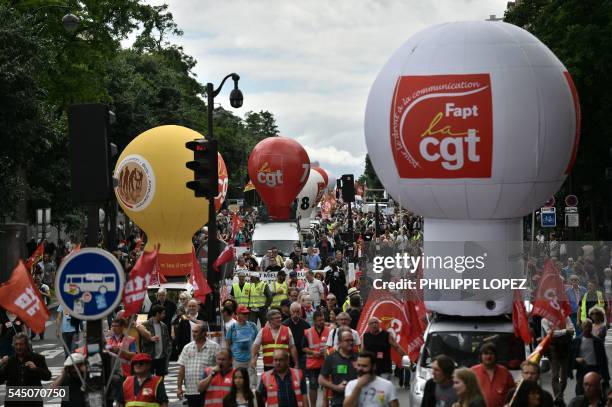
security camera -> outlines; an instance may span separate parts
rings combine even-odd
[[[230,103],[233,108],[240,108],[243,104],[243,95],[241,91],[236,88],[231,91],[230,96]]]

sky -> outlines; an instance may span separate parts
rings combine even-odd
[[[184,36],[168,38],[170,42],[183,46],[185,51],[198,61],[194,71],[201,83],[212,82],[217,86],[225,75],[236,71],[241,77],[239,85],[244,95],[244,106],[238,110],[230,107],[229,96],[233,84],[228,81],[215,101],[243,118],[245,112],[267,110],[275,115],[281,135],[293,138],[305,147],[311,160],[338,177],[344,174],[354,174],[357,178],[363,173],[366,150],[363,126],[365,109],[368,93],[379,71],[397,48],[414,34],[429,26],[449,21],[486,20],[493,14],[502,17],[508,0],[164,0],[150,0],[151,4],[168,4],[175,21],[184,32]]]

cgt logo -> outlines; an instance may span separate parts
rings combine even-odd
[[[394,159],[401,178],[487,178],[491,177],[492,155],[492,105],[490,79],[488,74],[409,76],[400,77],[396,85],[392,104],[390,133]]]
[[[257,173],[257,180],[259,183],[264,184],[269,187],[275,187],[283,184],[283,172],[280,170],[272,171],[269,167],[268,162],[265,162],[262,166]]]

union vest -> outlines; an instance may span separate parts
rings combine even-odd
[[[110,348],[116,346],[123,350],[129,351],[130,345],[135,342],[135,339],[127,335],[123,335],[122,340],[118,342],[113,335],[107,339],[107,344]],[[131,372],[130,360],[126,358],[124,354],[120,352],[120,360],[122,372],[122,376],[126,377],[130,376]]]
[[[585,293],[582,298],[581,305],[581,319],[582,321],[586,319],[588,310],[586,308],[587,298],[587,294],[589,293]],[[601,291],[597,290],[596,292],[597,296],[597,305],[603,308],[604,306],[604,299],[603,294]]]
[[[248,303],[249,308],[263,308],[266,303],[266,297],[264,294],[266,283],[264,282],[260,282],[256,284],[254,283],[249,283],[249,305]]]
[[[230,371],[224,375],[219,372],[214,375],[205,394],[205,399],[204,406],[213,407],[223,407],[223,398],[230,392],[232,384],[232,380],[234,369],[230,369]],[[211,374],[213,368],[207,367],[205,371],[207,375]]]
[[[160,405],[157,401],[157,389],[163,378],[159,376],[152,376],[147,379],[146,380],[140,390],[139,394],[135,395],[134,392],[134,386],[135,376],[128,376],[123,383],[123,388],[125,407],[159,407]]]
[[[246,282],[245,283],[242,290],[240,287],[239,283],[235,283],[232,285],[232,289],[234,294],[234,298],[238,303],[240,305],[248,306],[249,299],[250,283]]]
[[[271,305],[272,306],[280,306],[281,301],[288,298],[287,293],[288,289],[287,288],[287,283],[286,281],[282,283],[279,284],[278,281],[275,281],[270,284],[270,290],[272,291],[273,295],[273,299]],[[282,289],[282,293],[277,293],[278,289]]]
[[[289,352],[289,346],[290,340],[289,334],[290,332],[288,326],[281,325],[279,331],[278,335],[275,341],[270,327],[266,325],[262,331],[262,339],[261,343],[262,347],[263,359],[264,366],[273,366],[273,354],[275,350],[280,349]]]
[[[322,349],[326,350],[326,343],[330,332],[330,328],[326,326],[322,330],[320,337],[314,326],[310,328],[305,330],[304,333],[308,343],[308,348],[313,351],[318,353]],[[307,354],[306,357],[306,369],[320,369],[323,365],[324,360],[324,356],[314,356]]]
[[[266,389],[267,393],[266,404],[265,402],[266,407],[279,407],[278,390],[278,384],[274,374],[274,370],[270,370],[263,373],[261,379]],[[295,395],[298,407],[303,407],[303,397],[300,384],[302,379],[302,372],[298,369],[289,368],[292,381],[292,385]]]

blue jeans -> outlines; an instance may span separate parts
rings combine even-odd
[[[74,338],[76,334],[76,332],[62,332],[62,338],[68,349],[70,353],[66,353],[68,352],[64,348],[65,357],[67,358],[71,352],[72,353],[75,347],[74,344]]]

